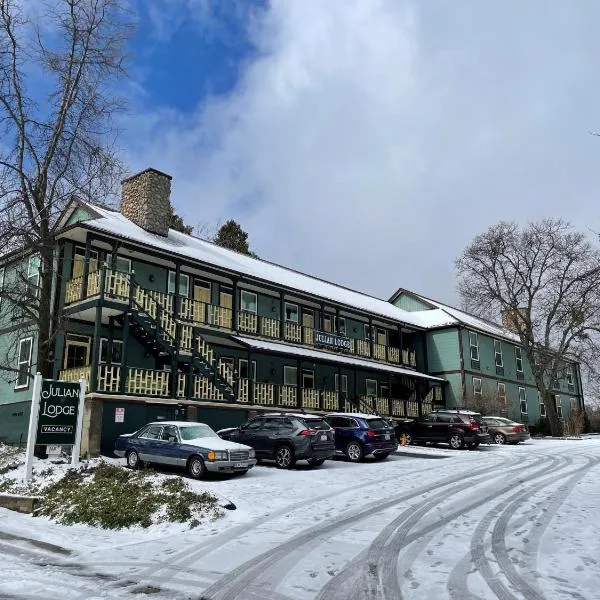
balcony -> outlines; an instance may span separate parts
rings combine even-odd
[[[312,389],[254,381],[240,377],[236,384],[236,401],[242,405],[249,405],[288,409],[302,409],[323,412],[331,412],[341,410],[348,412],[368,412],[389,417],[418,417],[420,403],[424,414],[432,409],[432,401],[429,397],[422,401],[370,396],[362,396],[354,401],[341,397],[337,391],[325,389]],[[173,374],[169,371],[125,367],[124,381],[121,377],[121,366],[113,364],[100,364],[97,369],[96,393],[166,398],[172,397],[171,386]],[[209,378],[194,375],[189,383],[189,374],[177,372],[176,397],[182,399],[215,402],[227,402],[221,393]],[[77,381],[82,377],[89,381],[91,373],[91,366],[64,370],[59,373],[59,380]],[[219,363],[220,373],[233,383],[235,377],[226,363]]]
[[[68,307],[80,301],[100,297],[116,302],[133,302],[151,317],[160,321],[162,328],[171,338],[175,339],[177,324],[181,324],[179,339],[180,352],[192,352],[193,327],[211,327],[269,339],[288,342],[299,345],[314,347],[315,329],[297,323],[259,315],[255,313],[242,310],[238,311],[234,328],[234,311],[228,307],[215,305],[188,298],[179,298],[179,307],[176,311],[176,297],[172,294],[158,292],[146,289],[136,284],[133,274],[103,268],[98,271],[90,272],[86,286],[81,276],[66,282],[65,303]],[[416,367],[416,352],[406,348],[402,349],[361,339],[350,339],[348,354],[396,365]],[[99,285],[104,271],[104,285]]]

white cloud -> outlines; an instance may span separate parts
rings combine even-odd
[[[596,62],[600,49],[592,24],[598,21],[600,7],[588,3],[588,13],[567,3],[532,2],[527,11],[510,2],[493,7],[475,2],[402,3],[397,0],[301,0],[273,0],[268,9],[255,14],[249,22],[258,53],[230,95],[208,99],[191,118],[168,109],[138,116],[132,124],[131,163],[140,168],[151,164],[174,175],[174,202],[191,222],[237,217],[249,232],[252,245],[261,256],[383,297],[402,285],[442,299],[454,299],[453,260],[474,234],[501,218],[525,220],[550,215],[566,216],[580,225],[598,223],[591,202],[600,187],[597,163],[600,158],[600,142],[586,131],[600,127]]]

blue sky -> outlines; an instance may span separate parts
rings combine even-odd
[[[130,111],[123,119],[122,151],[132,171],[152,166],[173,175],[173,204],[190,224],[212,224],[234,217],[249,232],[251,245],[260,256],[385,298],[401,285],[444,301],[455,302],[454,260],[475,234],[502,219],[523,222],[548,217],[566,217],[579,229],[600,231],[597,199],[600,188],[600,139],[588,133],[600,129],[600,39],[595,28],[600,19],[600,4],[593,0],[569,3],[558,0],[483,2],[479,0],[270,0],[136,0],[141,25],[132,44]]]

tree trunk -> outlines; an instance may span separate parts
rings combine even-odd
[[[53,374],[53,362],[52,358],[53,350],[53,337],[51,329],[51,316],[53,307],[51,305],[52,286],[54,277],[53,268],[53,249],[50,244],[44,244],[40,252],[41,266],[41,272],[39,298],[38,339],[38,353],[37,370],[41,373],[44,378],[52,378]]]
[[[561,437],[563,434],[563,426],[562,422],[559,418],[557,413],[553,394],[549,390],[544,390],[543,395],[547,418],[550,426],[551,434],[554,437]]]

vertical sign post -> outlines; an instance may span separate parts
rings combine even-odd
[[[34,377],[31,408],[26,451],[25,476],[26,481],[30,480],[32,476],[33,460],[34,447],[36,442],[37,427],[42,383],[42,375],[38,372]]]
[[[80,386],[79,406],[78,408],[76,428],[75,439],[72,450],[71,463],[72,466],[76,466],[79,464],[79,460],[81,447],[82,431],[84,408],[84,404],[86,388],[86,381],[82,377],[79,382]]]

